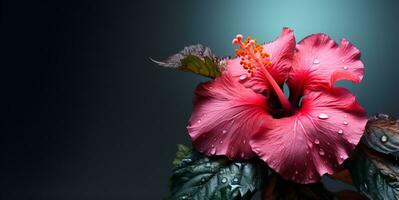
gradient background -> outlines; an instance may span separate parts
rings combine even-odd
[[[320,32],[330,34],[336,41],[345,36],[361,50],[366,72],[363,84],[356,85],[346,82],[341,83],[357,94],[359,100],[369,113],[383,112],[399,116],[398,73],[398,38],[399,1],[336,0],[332,1],[313,0],[295,1],[249,1],[245,3],[229,0],[176,1],[148,0],[142,2],[101,0],[93,1],[14,1],[1,2],[1,67],[2,119],[0,137],[0,199],[160,199],[167,194],[167,180],[170,173],[171,163],[178,143],[190,144],[185,128],[191,110],[193,90],[197,84],[205,79],[192,74],[159,68],[147,60],[150,56],[157,59],[164,58],[178,51],[186,45],[200,43],[207,45],[219,56],[232,55],[234,48],[230,41],[238,33],[254,36],[259,41],[268,41],[275,38],[285,25],[294,29],[298,41],[309,34]],[[329,181],[329,188],[345,187]]]

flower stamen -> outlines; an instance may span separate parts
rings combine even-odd
[[[292,111],[292,107],[290,103],[284,94],[280,87],[268,71],[267,67],[271,66],[270,55],[264,51],[263,46],[259,44],[256,44],[256,40],[251,38],[252,37],[248,37],[242,42],[243,36],[239,33],[232,41],[233,44],[239,45],[240,48],[235,51],[236,55],[241,58],[240,65],[252,76],[255,74],[256,70],[260,70],[265,76],[267,80],[270,84],[274,90],[282,106],[286,111],[290,112]]]
[[[253,75],[258,64],[260,64],[266,67],[270,65],[270,60],[269,57],[271,56],[263,51],[263,46],[259,44],[256,44],[256,40],[251,38],[252,37],[248,37],[243,41],[242,42],[243,37],[240,33],[233,39],[232,43],[235,44],[239,45],[240,48],[235,51],[235,54],[240,57],[241,57],[241,59],[240,63],[243,67],[249,74]]]

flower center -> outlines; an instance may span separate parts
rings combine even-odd
[[[251,76],[253,76],[257,70],[264,74],[268,83],[271,85],[273,90],[276,94],[282,106],[285,111],[290,112],[293,110],[291,105],[287,98],[280,87],[268,71],[267,67],[271,66],[270,58],[269,54],[263,51],[263,46],[255,43],[257,41],[249,37],[244,41],[242,41],[243,37],[240,33],[233,39],[232,43],[240,46],[240,48],[235,51],[236,55],[242,59],[240,63],[243,67],[249,74]]]

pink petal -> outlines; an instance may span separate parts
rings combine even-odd
[[[280,174],[283,178],[301,183],[312,183],[320,180],[320,176],[326,173],[330,174],[334,173],[354,149],[363,134],[367,119],[365,111],[356,101],[355,96],[345,89],[341,88],[333,88],[331,93],[325,92],[310,92],[304,97],[302,106],[298,112],[293,116],[273,120],[273,126],[254,135],[250,143],[255,153],[263,159],[269,166]]]
[[[209,156],[214,155],[225,155],[232,159],[246,159],[252,157],[254,154],[251,149],[249,142],[252,133],[257,132],[259,127],[266,121],[270,121],[270,117],[265,111],[266,100],[265,97],[252,91],[236,81],[230,74],[224,73],[221,77],[209,82],[201,84],[197,87],[194,105],[194,109],[187,128],[193,143],[197,150]]]
[[[295,41],[294,34],[292,30],[288,28],[283,28],[281,35],[274,41],[270,43],[264,44],[264,52],[270,54],[270,58],[272,65],[269,67],[267,69],[279,85],[283,85],[286,80],[291,69],[291,64],[294,51],[295,47]],[[256,71],[253,77],[248,78],[247,73],[240,64],[241,58],[235,58],[227,61],[227,68],[231,73],[235,77],[242,82],[243,82],[246,87],[251,87],[256,93],[261,93],[268,88],[271,88],[264,75],[261,71]]]
[[[288,84],[292,90],[291,91],[293,98],[297,100],[305,90],[317,90],[321,88],[331,88],[336,81],[345,79],[357,83],[361,82],[364,72],[364,66],[360,59],[360,51],[346,39],[342,39],[340,46],[327,35],[323,34],[315,34],[307,37],[300,42],[296,47],[297,51],[293,57],[292,70],[289,77]]]

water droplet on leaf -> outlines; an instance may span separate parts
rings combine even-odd
[[[223,177],[221,180],[222,183],[227,183],[227,181],[228,181],[226,177]]]
[[[380,141],[384,143],[388,141],[388,137],[385,135],[383,135],[380,139],[382,140]]]
[[[239,181],[240,180],[236,177],[233,178],[233,183],[238,183]]]

